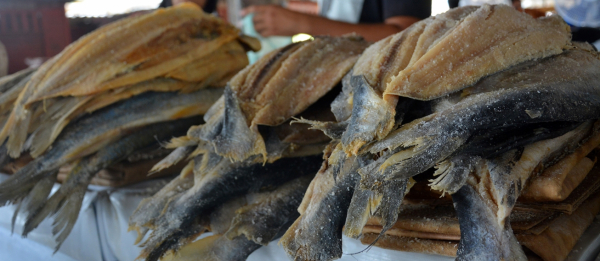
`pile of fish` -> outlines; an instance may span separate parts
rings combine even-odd
[[[190,160],[179,176],[152,197],[142,201],[130,219],[130,229],[139,232],[138,242],[145,238],[141,257],[151,260],[165,259],[182,260],[245,260],[253,251],[279,237],[298,216],[297,208],[308,186],[322,162],[322,151],[331,139],[317,130],[310,130],[307,124],[289,124],[293,117],[300,117],[316,121],[335,121],[330,105],[339,91],[339,84],[343,76],[349,71],[368,44],[361,38],[351,35],[344,37],[318,37],[312,40],[291,44],[268,54],[236,75],[228,84],[221,99],[211,107],[204,116],[205,124],[190,128],[185,136],[173,139],[167,146],[176,149],[155,166],[153,171],[164,169],[184,159]],[[188,244],[207,231],[212,231],[213,235]]]
[[[107,25],[83,37],[35,70],[27,70],[0,79],[0,111],[2,126],[0,136],[3,165],[12,158],[32,156],[33,160],[0,184],[0,205],[19,204],[13,222],[19,214],[25,215],[24,237],[48,217],[54,216],[53,233],[58,244],[57,250],[71,230],[77,218],[87,186],[98,171],[124,160],[134,153],[148,150],[161,141],[167,141],[174,136],[183,135],[188,128],[203,122],[201,116],[221,97],[225,83],[248,64],[246,51],[261,48],[256,40],[242,35],[236,28],[211,15],[206,14],[195,4],[184,4],[176,7],[161,9],[145,15],[126,18]],[[68,165],[71,169],[60,188],[54,194],[49,195],[60,168]]]
[[[594,167],[600,135],[600,55],[590,45],[572,42],[569,27],[557,16],[535,19],[506,5],[465,6],[425,20],[370,46],[358,36],[319,37],[275,50],[246,68],[245,50],[257,50],[257,43],[190,4],[111,24],[78,41],[37,70],[0,79],[0,112],[5,122],[0,139],[7,140],[2,149],[15,158],[27,150],[35,159],[0,185],[0,204],[19,203],[17,213],[27,213],[24,235],[50,215],[55,215],[54,231],[60,244],[75,221],[84,190],[95,172],[159,140],[178,135],[165,145],[173,151],[154,166],[151,172],[162,171],[182,162],[186,164],[179,175],[153,196],[142,201],[130,219],[130,229],[137,231],[143,250],[140,257],[149,260],[245,260],[253,251],[282,235],[280,243],[293,260],[332,260],[342,256],[342,234],[384,247],[457,256],[461,260],[524,260],[532,254],[547,260],[563,259],[600,209],[600,169]],[[62,187],[48,198],[60,166],[74,164]],[[209,230],[213,235],[197,239]],[[224,89],[204,87],[224,85]]]
[[[600,183],[597,174],[586,175],[594,162],[583,158],[599,145],[600,86],[596,86],[600,72],[600,56],[588,45],[571,42],[569,27],[557,16],[534,19],[507,6],[484,5],[480,7],[462,7],[422,21],[365,49],[366,43],[351,36],[339,38],[320,37],[311,41],[293,44],[270,53],[232,78],[220,99],[204,116],[205,124],[190,128],[186,136],[172,139],[167,147],[176,149],[152,169],[158,171],[186,159],[190,161],[178,177],[152,197],[144,200],[130,219],[130,229],[137,231],[144,248],[141,257],[150,260],[242,260],[259,247],[282,235],[281,244],[293,260],[332,260],[342,256],[342,234],[385,247],[458,256],[462,260],[527,259],[522,246],[547,260],[549,255],[539,254],[540,242],[552,242],[559,238],[571,238],[570,242],[561,241],[561,256],[568,252],[587,225],[581,225],[565,236],[564,224],[583,218],[587,222],[600,210],[599,197],[594,194]],[[209,230],[213,235],[195,240]],[[341,81],[341,88],[333,88]]]
[[[355,238],[364,237],[362,242],[400,249],[457,255],[459,260],[527,260],[522,244],[532,252],[548,260],[565,256],[600,208],[597,195],[584,202],[597,188],[586,183],[578,195],[571,193],[590,171],[593,160],[577,163],[598,145],[598,124],[594,121],[600,118],[600,56],[590,45],[571,42],[569,27],[557,16],[535,19],[508,6],[460,7],[419,22],[400,33],[379,41],[366,49],[344,81],[343,90],[331,107],[342,122],[322,122],[300,119],[330,136],[333,140],[326,151],[326,159],[309,188],[299,209],[301,215],[279,241],[293,260],[332,260],[342,256],[342,234]],[[519,195],[530,202],[517,207],[515,221],[529,221],[532,227],[534,210],[547,210],[570,204],[562,201],[572,194],[579,199],[569,206],[572,215],[558,215],[557,222],[581,223],[580,228],[569,231],[555,224],[514,236],[511,220]],[[452,202],[419,197],[437,190],[437,196],[450,194]],[[561,248],[561,254],[540,251],[554,247]],[[589,182],[597,184],[598,176],[592,171]],[[402,204],[407,192],[412,199]],[[582,201],[584,206],[581,213],[576,208]],[[538,214],[537,222],[548,221]],[[457,216],[456,227],[450,225]],[[440,206],[446,206],[446,217]]]

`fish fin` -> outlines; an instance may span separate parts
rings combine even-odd
[[[214,256],[214,254],[211,250],[217,245],[216,243],[221,239],[221,235],[213,235],[201,239],[184,246],[180,250],[176,252],[171,251],[165,254],[161,260],[164,261],[184,261],[188,260],[190,261],[195,260],[218,261]],[[235,251],[237,249],[231,249],[231,251]]]
[[[143,199],[139,204],[137,208],[130,217],[129,222],[129,230],[134,230],[138,231],[138,236],[144,237],[139,233],[144,231],[145,227],[153,227],[156,219],[162,215],[164,209],[166,209],[172,199],[191,188],[194,184],[193,175],[189,175],[185,176],[180,176],[172,180],[158,192],[154,195],[152,197]]]
[[[436,170],[434,174],[435,179],[429,180],[431,182],[429,185],[432,189],[437,190],[442,192],[442,198],[446,193],[451,194],[456,193],[460,188],[466,184],[467,179],[473,168],[473,165],[481,158],[476,156],[460,155],[461,156],[456,156],[436,164]]]
[[[267,160],[267,155],[265,143],[256,125],[251,126],[247,123],[246,118],[239,105],[233,92],[230,87],[226,87],[223,94],[225,105],[220,113],[216,114],[208,120],[206,124],[189,128],[187,136],[193,139],[209,141],[212,144],[215,152],[221,156],[229,158],[233,161],[242,161],[254,155],[262,155],[264,160]]]
[[[444,135],[425,136],[419,135],[408,140],[405,139],[400,146],[391,153],[378,159],[375,163],[378,167],[377,171],[386,179],[402,179],[411,177],[421,173],[435,166],[435,164],[451,156],[466,140],[466,135],[461,135],[458,131],[450,136]]]
[[[381,236],[396,223],[402,201],[409,188],[409,179],[395,180],[387,180],[379,182],[375,185],[367,181],[369,179],[365,179],[358,183],[349,208],[344,233],[348,236],[354,238],[359,238],[362,234],[362,229],[366,224],[369,218],[373,216],[378,216],[381,218],[382,230],[380,234]]]
[[[149,230],[149,228],[143,227],[138,227],[136,228],[135,228],[137,235],[136,239],[134,243],[134,245],[138,245],[143,239],[145,235],[146,235]],[[131,229],[131,226],[129,230],[128,228],[128,233]]]
[[[206,231],[206,227],[200,224],[196,221],[187,228],[183,229],[178,229],[168,228],[161,231],[164,233],[158,233],[158,229],[154,231],[144,244],[144,248],[139,257],[145,257],[147,261],[157,261],[169,251],[176,251],[183,246],[189,243],[194,239]]]
[[[14,230],[17,218],[21,208],[22,204],[22,200],[20,201],[19,201],[16,208],[14,214],[13,212],[13,216],[11,220],[11,236],[14,232]]]
[[[234,261],[243,261],[247,259],[249,255],[261,246],[241,236],[231,239],[218,235],[214,235],[199,240],[184,246],[176,252],[169,252],[160,260],[167,261],[190,261],[194,260],[207,261],[219,261],[223,260]]]
[[[170,154],[155,165],[152,168],[149,172],[149,175],[153,174],[176,164],[186,157],[194,148],[191,146],[185,146],[183,147],[179,147],[171,152]]]
[[[341,139],[345,152],[350,155],[356,155],[363,145],[375,139],[379,140],[387,136],[394,126],[395,108],[395,104],[391,104],[382,99],[381,95],[376,92],[363,75],[353,76],[350,81],[354,88],[353,99],[353,106],[352,113],[349,120],[349,124],[347,129],[343,134]]]
[[[294,120],[289,124],[300,123],[311,125],[309,129],[313,129],[322,131],[326,135],[332,139],[337,140],[341,140],[342,136],[348,125],[348,122],[325,122],[309,120],[303,118],[297,119],[299,118],[293,118]]]
[[[186,136],[181,136],[183,137],[176,137],[171,139],[168,143],[164,145],[164,147],[170,149],[174,149],[180,147],[184,147],[196,145],[197,141],[195,141]]]

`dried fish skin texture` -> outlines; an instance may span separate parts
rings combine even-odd
[[[395,107],[398,99],[394,97],[385,101],[382,96],[386,86],[393,76],[406,67],[410,61],[413,52],[420,35],[425,28],[427,22],[423,21],[411,26],[402,32],[384,39],[368,47],[355,64],[350,81],[344,83],[349,83],[353,91],[352,106],[352,112],[347,129],[342,136],[342,143],[346,152],[351,155],[355,155],[361,146],[374,139],[382,139],[390,132],[394,125]]]
[[[578,144],[588,136],[594,122],[589,121],[582,124],[574,130],[555,138],[539,141],[528,145],[521,149],[514,149],[494,158],[482,160],[478,160],[468,178],[465,185],[452,195],[461,230],[461,238],[457,254],[459,260],[489,260],[490,256],[508,260],[527,260],[511,229],[509,216],[515,204],[530,176],[547,162],[567,151],[571,151],[574,144]]]
[[[103,109],[67,127],[52,148],[42,156],[31,162],[8,179],[0,184],[0,206],[13,201],[21,197],[37,183],[39,179],[63,165],[91,154],[122,137],[134,129],[145,125],[203,114],[209,107],[222,94],[220,89],[206,89],[190,94],[183,95],[175,93],[147,93]]]
[[[367,150],[372,153],[377,153],[387,149],[393,151],[394,155],[381,165],[387,174],[386,178],[414,176],[433,166],[459,150],[477,130],[481,130],[512,126],[517,129],[528,124],[551,122],[580,122],[597,118],[600,113],[600,88],[596,85],[600,74],[600,62],[596,53],[579,50],[571,50],[561,55],[548,58],[534,65],[529,64],[524,67],[516,67],[500,74],[499,78],[490,77],[490,82],[481,81],[481,88],[487,88],[485,84],[497,83],[498,90],[468,96],[455,105],[443,111],[435,113],[400,127],[383,140],[373,144]],[[536,73],[547,70],[547,77],[537,81]],[[523,81],[530,74],[532,81]]]
[[[475,11],[477,7],[454,8],[443,14],[423,20],[413,25],[402,32],[388,37],[370,46],[359,59],[353,69],[352,78],[348,83],[352,87],[353,98],[352,113],[346,133],[343,134],[342,143],[346,152],[351,155],[356,155],[363,145],[374,140],[380,140],[387,136],[394,126],[402,122],[395,122],[394,116],[400,112],[396,112],[396,106],[398,102],[398,97],[392,96],[384,96],[385,90],[394,77],[413,64],[453,28],[466,16]]]
[[[246,54],[246,50],[236,41],[233,41],[226,44],[211,54],[200,59],[193,61],[186,65],[168,73],[165,77],[190,82],[200,82],[207,81],[204,85],[214,86],[225,78],[228,80],[231,73],[235,73],[243,69],[249,62]]]
[[[193,139],[206,141],[213,144],[215,152],[234,161],[241,161],[254,155],[262,155],[266,161],[267,153],[264,140],[258,131],[258,125],[275,126],[281,124],[305,110],[332,89],[352,67],[368,43],[354,36],[334,38],[330,37],[321,37],[310,41],[293,44],[272,52],[262,58],[255,64],[244,69],[233,78],[226,89],[223,101],[216,104],[209,112],[210,117],[205,125],[190,128],[187,136]]]
[[[21,129],[29,129],[30,122],[39,122],[38,118],[31,115],[33,109],[44,101],[44,107],[49,99],[64,96],[93,96],[117,89],[133,87],[138,83],[164,77],[169,73],[175,71],[174,77],[189,80],[199,80],[183,73],[187,66],[198,67],[203,65],[212,71],[214,78],[203,76],[201,82],[192,86],[181,86],[181,91],[187,93],[212,85],[219,85],[247,64],[247,60],[237,53],[230,57],[224,58],[226,62],[224,66],[211,67],[201,61],[205,58],[210,60],[224,57],[212,55],[222,50],[227,51],[244,49],[252,40],[247,37],[240,37],[237,29],[215,17],[204,13],[199,7],[193,4],[184,4],[176,7],[161,9],[143,16],[127,18],[105,26],[89,34],[70,45],[62,52],[48,61],[35,73],[18,97],[0,135],[0,141],[9,137],[8,148],[11,156],[17,157],[23,149],[24,135],[19,135]],[[38,155],[45,150],[70,119],[78,115],[62,115],[52,126],[52,121],[45,125],[53,131],[47,131],[37,139],[49,139],[35,149],[34,155]],[[65,112],[72,113],[87,109],[85,104],[79,103],[77,108],[63,108]],[[97,103],[93,105],[107,105],[104,103]]]
[[[233,41],[237,38],[238,30],[224,23],[217,18],[204,13],[192,3],[175,7],[157,11],[137,19],[130,19],[130,22],[107,31],[93,32],[88,36],[93,38],[90,42],[76,43],[78,52],[64,63],[60,62],[63,58],[63,53],[59,54],[56,62],[48,65],[64,73],[46,75],[43,80],[38,83],[32,81],[36,91],[34,97],[28,97],[29,103],[50,97],[70,95],[77,96],[90,94],[131,84],[161,76],[194,60],[210,54],[226,43]],[[87,69],[102,68],[101,73],[95,72],[81,71],[82,67]]]
[[[325,161],[309,187],[299,208],[300,216],[286,232],[280,241],[288,256],[295,260],[332,260],[342,257],[342,230],[346,217],[348,207],[351,201],[355,186],[359,179],[356,169],[364,163],[354,157],[347,158],[340,145],[330,144],[327,150],[334,148],[332,153]]]
[[[45,198],[39,202],[40,209],[22,209],[28,212],[28,214],[23,231],[24,236],[34,229],[47,217],[51,214],[55,215],[53,226],[53,232],[57,243],[56,250],[58,250],[72,229],[78,216],[86,189],[95,174],[102,169],[120,161],[137,150],[145,148],[162,140],[168,139],[173,133],[185,131],[190,126],[199,122],[200,116],[179,120],[158,123],[146,126],[140,130],[104,147],[95,154],[80,160],[68,175],[65,181],[59,189],[48,199]]]
[[[570,30],[568,26],[560,17],[556,16],[535,19],[508,6],[502,5],[483,5],[460,22],[413,64],[402,71],[387,85],[384,95],[386,100],[391,96],[400,96],[423,100],[430,100],[461,89],[473,84],[483,77],[528,60],[537,59],[558,54],[570,46]]]
[[[194,186],[171,200],[164,210],[162,215],[154,220],[149,228],[154,230],[144,245],[144,249],[141,256],[146,257],[150,260],[156,260],[163,255],[166,251],[178,248],[180,242],[186,241],[189,237],[195,235],[185,232],[192,228],[196,219],[204,216],[208,217],[211,210],[228,200],[250,193],[258,192],[262,189],[278,186],[296,178],[313,174],[317,171],[318,163],[321,162],[321,157],[317,156],[290,158],[281,159],[273,163],[264,165],[252,159],[242,162],[232,162],[213,153],[202,155],[206,159],[196,165],[201,166],[194,170]]]

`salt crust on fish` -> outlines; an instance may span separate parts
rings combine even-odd
[[[367,45],[365,41],[355,36],[337,37],[318,37],[311,41],[296,43],[271,52],[254,64],[244,69],[231,80],[225,92],[224,99],[215,105],[215,110],[209,111],[210,118],[206,119],[207,124],[189,129],[188,136],[193,139],[202,140],[213,144],[215,152],[234,161],[241,161],[253,155],[261,155],[267,160],[265,142],[258,132],[258,125],[275,126],[282,123],[306,109],[335,86],[352,66]]]
[[[422,100],[431,100],[463,89],[473,84],[483,77],[508,68],[525,61],[533,60],[558,54],[571,45],[569,28],[558,16],[536,19],[507,6],[496,6],[484,5],[480,7],[465,7],[453,9],[443,14],[420,21],[402,32],[379,41],[367,49],[354,66],[352,85],[354,89],[353,112],[348,129],[343,138],[344,149],[348,154],[356,155],[361,146],[369,142],[382,139],[392,130],[399,96]]]

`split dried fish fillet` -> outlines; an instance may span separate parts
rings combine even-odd
[[[21,153],[25,140],[25,135],[20,135],[20,130],[30,129],[30,122],[40,122],[39,118],[47,115],[31,115],[36,108],[40,108],[41,102],[45,107],[48,100],[63,96],[92,97],[121,88],[136,87],[137,83],[163,77],[172,72],[174,77],[193,81],[198,80],[195,85],[181,86],[181,91],[190,92],[215,84],[220,84],[248,63],[239,50],[260,47],[247,37],[240,37],[237,29],[215,17],[204,13],[199,7],[193,4],[184,4],[136,17],[126,18],[98,29],[70,45],[62,52],[45,63],[32,77],[14,103],[12,111],[0,133],[0,140],[8,139],[7,146],[11,156],[16,157]],[[96,102],[88,105],[97,107],[86,108],[86,103],[82,102],[65,109],[58,119],[45,119],[44,128],[34,144],[35,148],[34,154],[39,155],[47,148],[68,122],[78,116],[75,112],[89,111],[111,103],[110,101]],[[195,68],[206,66],[212,74],[201,81],[182,74],[190,64],[195,64]],[[215,60],[224,58],[223,66],[210,66]],[[212,53],[226,52],[233,55],[219,56]],[[114,102],[119,98],[113,96]],[[120,95],[125,97],[125,91]]]
[[[229,42],[211,54],[195,61],[193,61],[186,65],[168,73],[165,77],[177,79],[190,82],[204,82],[204,85],[208,85],[215,86],[214,83],[218,83],[224,80],[224,79],[229,80],[232,73],[236,73],[244,68],[249,62],[246,54],[246,50],[237,42]]]
[[[567,198],[570,194],[580,183],[584,179],[595,164],[595,160],[592,160],[586,157],[592,150],[600,145],[600,135],[596,133],[593,135],[575,151],[544,171],[539,175],[533,176],[529,182],[527,189],[523,191],[522,199],[526,201],[536,201],[540,202],[547,201],[561,201]]]
[[[320,37],[310,41],[293,44],[268,54],[253,65],[246,68],[233,78],[226,89],[223,102],[218,104],[215,110],[209,113],[212,117],[207,119],[207,124],[189,129],[188,136],[193,139],[209,142],[213,145],[216,153],[236,161],[241,161],[253,155],[261,155],[266,159],[266,153],[265,142],[258,132],[258,125],[275,126],[284,122],[306,109],[333,88],[341,79],[344,74],[352,67],[358,56],[366,47],[367,43],[363,40],[353,36],[335,38],[329,37]]]
[[[40,119],[36,125],[30,125],[34,130],[32,134],[32,144],[30,149],[30,153],[34,158],[39,156],[47,150],[66,126],[73,120],[107,106],[122,100],[128,99],[139,94],[152,91],[157,92],[175,92],[184,89],[198,89],[194,86],[201,85],[197,83],[184,82],[166,78],[159,78],[147,81],[133,85],[112,90],[96,95],[92,95],[58,98],[53,98],[50,100],[57,101],[50,105],[41,115],[33,117]]]
[[[295,260],[332,260],[342,256],[342,230],[346,216],[346,211],[350,202],[359,177],[356,169],[365,164],[354,158],[346,158],[341,148],[341,144],[329,144],[326,154],[327,156],[321,168],[311,183],[298,210],[301,214],[280,240],[280,243],[284,248],[288,256]]]
[[[111,143],[135,128],[158,122],[188,117],[203,114],[209,107],[221,94],[221,89],[206,89],[192,94],[182,95],[174,93],[149,93],[107,108],[81,120],[67,129],[50,151],[30,163],[2,183],[0,192],[1,204],[8,204],[26,196],[31,188],[38,182],[40,178],[58,170],[62,165],[91,154]]]
[[[569,27],[558,17],[543,18],[536,20],[507,6],[495,6],[485,5],[481,7],[465,7],[453,9],[443,14],[420,21],[399,34],[384,39],[367,49],[355,65],[351,84],[354,90],[352,118],[342,140],[347,153],[355,156],[364,144],[385,138],[396,124],[397,104],[406,101],[402,97],[421,100],[431,100],[463,89],[477,82],[483,77],[506,69],[528,60],[533,60],[561,53],[566,48],[571,47]]]
[[[85,192],[91,180],[98,171],[120,161],[137,150],[146,148],[158,141],[170,138],[173,133],[182,132],[194,124],[197,124],[200,119],[198,116],[191,118],[154,124],[143,127],[142,129],[119,140],[103,148],[93,155],[84,158],[77,163],[70,172],[60,188],[47,199],[40,199],[38,205],[41,207],[34,209],[22,209],[28,213],[23,230],[23,236],[26,236],[34,229],[45,219],[51,215],[54,216],[53,231],[57,244],[55,251],[59,249],[63,242],[70,233],[78,217]]]
[[[595,217],[600,211],[600,193],[595,193],[580,206],[573,214],[569,215],[564,214],[553,221],[544,232],[538,235],[533,234],[527,235],[525,234],[516,236],[522,244],[545,260],[553,261],[564,260],[571,251],[587,227],[591,224]]]
[[[487,143],[490,139],[473,139],[478,135],[503,135],[507,132],[518,136],[526,133],[517,131],[511,132],[507,129],[517,130],[531,124],[538,124],[547,129],[559,126],[550,122],[566,122],[565,128],[571,122],[579,122],[596,118],[600,109],[595,97],[600,91],[594,84],[596,77],[600,77],[599,69],[600,65],[597,54],[582,50],[571,50],[561,55],[551,57],[535,63],[526,63],[480,81],[472,91],[476,93],[478,88],[494,88],[494,90],[467,96],[450,108],[419,119],[402,126],[384,139],[369,146],[368,152],[377,153],[389,149],[393,155],[384,156],[379,161],[380,170],[394,177],[403,177],[415,175],[424,171],[459,151],[473,155],[483,155],[497,152],[496,146],[501,146],[504,150],[519,145],[520,140],[493,140],[501,143],[494,145]],[[531,137],[525,139],[528,143],[532,142],[531,138],[543,138],[544,132],[539,133],[534,130]],[[474,131],[480,128],[483,132]],[[578,91],[564,91],[579,89]]]
[[[463,19],[414,63],[402,71],[388,84],[384,96],[392,95],[408,97],[423,100],[430,100],[461,89],[473,84],[483,77],[505,69],[509,67],[528,60],[537,59],[561,53],[566,48],[570,47],[570,30],[567,24],[558,16],[554,16],[535,19],[506,5],[484,5]]]

